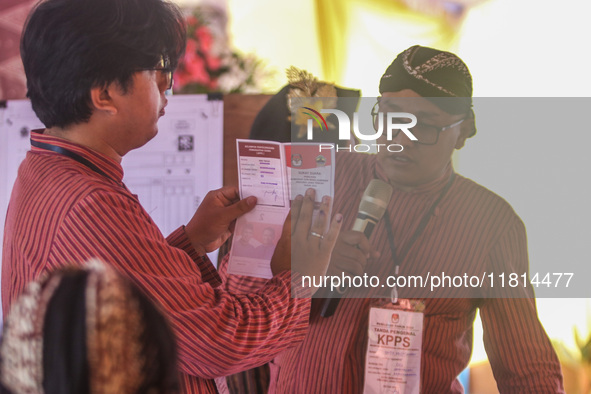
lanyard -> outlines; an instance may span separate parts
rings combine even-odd
[[[31,140],[31,145],[38,148],[54,152],[68,157],[89,168],[95,172],[109,179],[111,179],[110,177],[94,164],[80,155],[65,148],[58,146],[42,142]]]
[[[384,217],[385,224],[388,235],[388,241],[391,252],[392,258],[395,264],[395,275],[398,275],[400,265],[414,244],[423,232],[433,214],[435,209],[446,194],[450,188],[455,178],[455,174],[453,171],[447,183],[440,193],[437,199],[432,204],[427,212],[422,218],[417,228],[412,236],[403,252],[398,255],[394,240],[391,223],[387,211]],[[398,297],[397,286],[392,287],[392,293],[391,297],[393,303],[397,303]]]

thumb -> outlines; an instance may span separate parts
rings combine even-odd
[[[258,199],[254,196],[250,196],[237,202],[227,207],[225,214],[228,215],[228,220],[233,220],[239,217],[252,210],[256,205]]]

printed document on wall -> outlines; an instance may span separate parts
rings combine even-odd
[[[137,195],[142,205],[165,235],[188,222],[208,191],[222,187],[223,176],[223,100],[208,100],[207,95],[179,95],[168,97],[169,103],[166,109],[166,115],[161,118],[158,124],[159,131],[156,137],[141,148],[131,152],[124,157],[123,164],[125,175],[124,182],[133,193]]]

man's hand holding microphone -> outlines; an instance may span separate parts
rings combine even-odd
[[[366,188],[360,202],[357,217],[351,231],[341,231],[333,253],[328,274],[339,276],[343,273],[347,276],[362,276],[365,272],[365,268],[369,261],[379,258],[380,253],[372,250],[371,246],[368,240],[380,220],[386,212],[393,190],[389,184],[377,179],[373,179]],[[340,301],[340,298],[348,288],[342,287],[336,291],[328,293],[321,310],[321,315],[326,318],[333,315]]]

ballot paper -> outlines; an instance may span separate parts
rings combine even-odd
[[[237,220],[229,260],[228,273],[232,274],[266,278],[272,278],[270,263],[274,250],[281,235],[283,224],[294,198],[298,195],[304,195],[308,188],[315,188],[317,205],[324,195],[334,197],[334,149],[326,149],[327,144],[303,143],[280,143],[272,141],[248,140],[237,140],[239,186],[241,198],[256,196],[258,201],[255,209]]]

